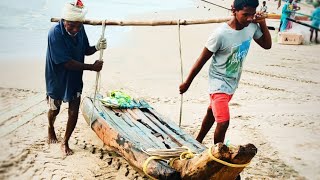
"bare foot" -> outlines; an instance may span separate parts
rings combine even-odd
[[[58,143],[58,140],[55,133],[54,127],[48,127],[48,143],[51,144]]]
[[[61,144],[61,149],[64,155],[64,156],[68,156],[73,154],[73,152],[69,147],[68,143],[65,143]]]

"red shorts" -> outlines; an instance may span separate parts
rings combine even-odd
[[[210,106],[212,110],[216,122],[219,123],[227,121],[229,121],[230,117],[229,109],[229,105],[228,104],[231,99],[233,95],[231,95],[223,93],[213,93],[215,94],[210,94]]]

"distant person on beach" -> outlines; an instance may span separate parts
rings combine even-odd
[[[82,90],[83,86],[82,77],[84,70],[98,71],[102,70],[103,62],[98,60],[91,64],[85,64],[84,59],[85,55],[92,55],[98,50],[106,48],[106,40],[101,38],[95,46],[90,46],[83,24],[86,12],[85,8],[80,0],[75,3],[67,3],[63,9],[62,18],[59,22],[51,28],[48,34],[48,45],[47,49],[45,73],[47,97],[47,101],[49,106],[48,117],[49,124],[48,129],[48,143],[58,143],[54,128],[54,123],[59,112],[62,102],[69,102],[68,118],[65,135],[61,147],[64,155],[70,155],[74,152],[69,147],[68,141],[75,127],[77,122]]]
[[[293,19],[295,19],[296,13],[297,10],[298,12],[301,8],[302,7],[298,6],[298,2],[299,4],[298,0],[293,0],[292,5],[290,8],[291,10],[290,18]]]
[[[282,12],[280,21],[279,32],[282,32],[286,30],[291,29],[292,25],[292,22],[286,19],[289,18],[290,18],[291,14],[293,11],[293,3],[292,5],[293,0],[290,0],[286,2],[282,9]]]
[[[271,37],[265,20],[261,15],[260,12],[255,12],[260,2],[257,0],[235,0],[232,7],[233,18],[220,26],[210,35],[201,54],[193,66],[187,78],[179,87],[180,93],[182,94],[186,92],[194,79],[208,60],[211,59],[211,64],[209,68],[209,86],[210,104],[204,117],[200,131],[196,139],[201,143],[215,121],[217,124],[214,134],[214,143],[224,142],[226,132],[228,128],[230,119],[229,106],[229,102],[238,86],[243,66],[243,63],[247,55],[252,39],[264,49],[270,49],[272,45]]]
[[[262,4],[263,4],[260,9],[260,12],[265,13],[267,13],[267,10],[266,1],[263,1]]]
[[[311,16],[310,20],[312,20],[311,26],[312,25],[314,27],[319,29],[320,25],[320,4],[318,3],[316,3],[314,4],[315,8]],[[319,43],[318,40],[318,30],[313,29],[315,28],[310,28],[311,33],[310,34],[310,42],[312,42],[313,34],[314,31],[315,33],[315,42],[316,44]]]

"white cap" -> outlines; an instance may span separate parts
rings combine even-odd
[[[84,6],[80,7],[75,5],[72,3],[66,3],[64,7],[62,12],[62,16],[61,18],[66,20],[69,21],[74,21],[83,22],[85,20],[85,16],[87,12],[87,10]]]

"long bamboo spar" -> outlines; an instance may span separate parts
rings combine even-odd
[[[109,20],[105,20],[105,24],[111,26],[109,25],[120,26],[154,26],[173,25],[178,25],[178,20],[166,20],[142,21],[123,21]],[[219,23],[225,22],[231,19],[231,17],[226,17],[224,18],[209,19],[203,20],[180,20],[180,25],[187,25],[200,24]],[[83,24],[94,25],[102,25],[102,21],[104,20],[92,20],[86,19]],[[51,18],[51,22],[57,22],[61,19],[59,18]]]

